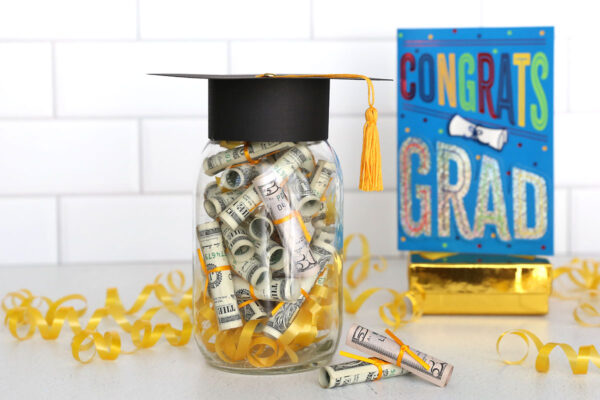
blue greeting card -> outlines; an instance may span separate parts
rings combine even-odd
[[[529,28],[415,29],[398,29],[398,249],[503,254],[553,254],[553,41],[554,31],[552,27]]]

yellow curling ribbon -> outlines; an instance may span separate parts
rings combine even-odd
[[[328,331],[338,322],[336,312],[331,308],[336,306],[338,299],[338,284],[342,266],[342,261],[340,255],[335,255],[333,263],[326,266],[327,277],[322,285],[315,285],[309,293],[304,292],[305,300],[288,329],[276,340],[256,331],[258,325],[267,319],[248,321],[242,327],[226,331],[219,331],[215,313],[210,302],[204,301],[202,296],[197,300],[194,317],[196,333],[208,351],[217,355],[223,362],[234,363],[246,362],[257,368],[267,368],[284,359],[288,362],[298,362],[300,351],[318,342],[328,336]],[[273,314],[285,303],[281,302],[272,312]]]
[[[188,342],[192,332],[192,322],[188,312],[192,304],[192,288],[184,290],[185,280],[181,270],[167,274],[167,287],[160,283],[161,275],[157,276],[154,283],[145,286],[129,309],[124,306],[120,299],[117,289],[113,288],[107,289],[104,307],[96,309],[84,327],[79,320],[87,310],[87,301],[84,296],[76,294],[65,296],[54,302],[46,297],[36,297],[27,290],[9,293],[2,301],[2,309],[6,312],[5,322],[11,334],[19,340],[27,340],[34,336],[37,330],[44,340],[54,340],[59,336],[66,323],[74,335],[71,344],[72,353],[75,359],[84,363],[90,362],[96,353],[102,360],[115,360],[121,353],[131,353],[141,348],[153,347],[163,335],[172,346],[182,346]],[[121,335],[118,331],[100,332],[97,327],[106,319],[112,319],[131,339],[135,349],[123,352]],[[162,309],[181,319],[181,329],[174,328],[170,323],[152,323],[153,318]],[[141,316],[135,315],[144,309],[152,294],[161,305],[146,309]],[[79,300],[84,306],[78,309],[68,303]],[[82,357],[82,352],[94,351],[86,357]],[[47,308],[45,314],[40,310],[44,304]],[[131,319],[136,319],[132,324]]]
[[[362,248],[362,256],[350,265],[346,274],[346,281],[349,287],[343,289],[344,305],[346,313],[355,314],[370,297],[380,292],[388,292],[392,297],[391,301],[385,303],[379,306],[379,313],[380,317],[385,324],[395,329],[408,323],[416,321],[422,316],[423,312],[422,306],[424,293],[414,290],[399,292],[390,288],[373,287],[366,290],[357,295],[355,299],[351,297],[350,290],[355,288],[361,283],[366,280],[371,269],[371,261],[372,257],[368,241],[363,234],[352,234],[345,239],[343,249],[343,260],[347,258],[348,249],[353,239],[357,237],[360,239]],[[387,262],[384,257],[380,257],[381,265],[373,264],[372,267],[375,271],[381,272],[387,268]],[[355,273],[358,269],[358,275]]]
[[[373,357],[368,358],[357,355],[343,351],[340,351],[339,354],[346,357],[351,358],[365,362],[376,366],[378,370],[378,374],[374,381],[381,379],[383,373],[382,366],[386,365],[391,363],[384,361],[377,358]]]
[[[533,342],[538,352],[536,359],[536,371],[544,373],[550,369],[550,363],[549,358],[552,351],[557,347],[561,349],[566,355],[573,374],[587,374],[589,362],[592,362],[596,367],[600,368],[600,355],[593,345],[581,346],[577,353],[570,345],[562,343],[548,343],[544,344],[535,334],[527,330],[521,329],[505,331],[498,339],[496,345],[496,349],[503,362],[510,365],[517,365],[521,364],[527,359],[529,352],[530,344],[529,339]],[[503,338],[508,335],[514,335],[524,340],[527,347],[525,355],[520,360],[510,360],[502,359],[500,348],[500,344]]]
[[[555,286],[553,290],[553,296],[557,297],[564,300],[577,300],[578,304],[573,311],[573,316],[576,322],[582,326],[589,327],[600,327],[600,312],[598,307],[600,303],[600,262],[593,260],[583,260],[575,258],[571,260],[570,265],[564,266],[554,269],[553,276],[553,281]]]
[[[206,283],[198,297],[194,301],[191,288],[186,288],[184,274],[180,271],[174,271],[164,276],[158,274],[153,283],[146,285],[128,308],[124,306],[116,288],[107,288],[104,306],[95,310],[85,325],[80,320],[87,311],[87,299],[79,294],[69,295],[54,301],[46,297],[39,297],[25,289],[7,294],[0,304],[6,315],[5,322],[10,333],[19,340],[28,340],[38,332],[46,340],[56,339],[66,324],[73,334],[71,345],[73,357],[83,363],[91,362],[96,354],[103,360],[116,360],[120,354],[129,354],[155,345],[163,336],[172,346],[183,346],[188,342],[193,331],[206,350],[227,363],[247,363],[258,368],[270,367],[279,361],[298,362],[302,350],[319,342],[328,336],[331,330],[340,324],[338,317],[339,287],[343,258],[352,238],[357,236],[351,236],[346,240],[343,255],[335,254],[332,263],[326,266],[318,278],[322,283],[314,285],[310,292],[303,291],[304,301],[289,328],[276,340],[256,331],[259,324],[264,323],[266,319],[247,321],[242,327],[225,331],[219,331],[217,318],[211,301],[206,297],[207,289]],[[392,294],[393,300],[380,307],[380,314],[385,323],[395,327],[417,319],[421,315],[417,293],[399,293],[391,289],[372,288],[362,293],[353,301],[345,289],[346,311],[355,313],[374,292],[384,290]],[[369,247],[365,237],[360,235],[364,255],[348,272],[355,277],[355,269],[360,267],[358,278],[351,280],[355,286],[367,279],[371,263]],[[154,322],[160,313],[168,313],[181,321],[180,329],[168,323]],[[99,330],[100,323],[109,319],[118,325],[119,329],[105,332]],[[130,350],[123,349],[123,338],[130,338],[134,346]],[[375,270],[382,271],[386,264],[383,258],[381,266],[373,265]],[[149,301],[153,298],[158,302],[157,306],[149,307]],[[252,299],[247,302],[255,301],[254,288],[250,287]],[[196,303],[191,319],[192,301]],[[204,261],[199,251],[199,261]]]

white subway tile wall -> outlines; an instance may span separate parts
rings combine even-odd
[[[600,201],[600,157],[596,157],[600,82],[595,67],[600,61],[593,49],[599,28],[593,3],[585,1],[511,0],[496,2],[482,0],[374,1],[336,0],[199,2],[192,0],[89,0],[23,0],[0,3],[0,264],[62,264],[179,261],[192,259],[191,193],[196,177],[200,153],[207,140],[207,107],[206,82],[146,76],[154,72],[244,73],[281,72],[349,72],[396,79],[396,27],[524,26],[556,25],[555,68],[555,245],[557,254],[600,255],[600,214],[596,209]],[[376,83],[376,105],[379,110],[385,189],[383,193],[361,193],[357,189],[366,88],[364,82],[333,82],[331,101],[331,142],[338,153],[345,177],[345,233],[363,232],[370,238],[373,254],[396,256],[396,83]]]

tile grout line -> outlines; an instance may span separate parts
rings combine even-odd
[[[572,237],[571,237],[573,229],[572,226],[573,221],[572,208],[571,209],[572,204],[572,200],[573,192],[570,188],[566,188],[567,196],[566,195],[567,217],[567,222],[566,226],[567,236],[566,250],[566,254],[571,255],[572,253]]]
[[[57,119],[57,89],[56,66],[56,42],[51,42],[51,71],[52,101],[52,119]]]
[[[61,196],[57,195],[55,198],[56,206],[56,233],[57,237],[56,240],[56,244],[57,248],[56,249],[57,265],[62,265],[63,260],[62,253],[62,241],[61,210]]]
[[[569,113],[571,112],[571,95],[570,97],[571,89],[571,39],[567,37],[566,42],[567,61],[566,66],[566,82],[567,86],[566,97],[567,107],[566,112]]]
[[[144,174],[143,169],[144,165],[143,156],[143,140],[142,123],[142,119],[138,117],[137,122],[137,138],[138,144],[137,148],[138,154],[137,153],[138,161],[138,184],[139,182],[138,190],[139,194],[144,194]]]
[[[309,38],[310,40],[314,40],[314,0],[310,0],[309,5]]]
[[[140,5],[140,0],[136,0],[136,41],[140,41],[141,39],[141,24]]]

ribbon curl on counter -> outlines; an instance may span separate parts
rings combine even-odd
[[[349,245],[356,236],[362,243],[362,256],[350,265],[346,277],[349,288],[344,288],[345,312],[356,313],[371,296],[378,292],[387,292],[392,296],[392,300],[379,306],[379,313],[384,323],[395,329],[420,317],[422,313],[420,305],[421,294],[413,291],[400,293],[393,289],[375,287],[365,290],[354,299],[350,295],[350,288],[355,288],[368,278],[371,267],[379,273],[387,268],[387,261],[381,257],[381,265],[373,264],[368,241],[363,234],[348,236],[344,243],[342,256],[336,255],[333,262],[327,266],[327,276],[323,285],[315,285],[309,293],[305,293],[306,300],[289,328],[277,341],[256,331],[262,320],[248,321],[243,327],[226,331],[219,331],[215,312],[210,301],[201,295],[197,300],[194,314],[191,318],[193,299],[192,287],[186,289],[185,275],[180,271],[172,271],[164,277],[160,273],[151,284],[146,285],[128,309],[123,305],[117,288],[107,288],[104,306],[95,310],[85,325],[80,320],[88,309],[87,299],[81,294],[68,295],[54,301],[46,297],[38,297],[26,289],[7,294],[1,302],[1,306],[6,315],[5,322],[11,334],[20,341],[31,339],[38,330],[42,339],[51,340],[57,339],[66,323],[72,332],[71,350],[74,358],[83,363],[90,363],[96,354],[103,360],[116,360],[120,354],[131,354],[140,349],[152,347],[163,337],[173,346],[182,346],[188,343],[194,329],[208,352],[215,353],[225,362],[232,363],[246,360],[255,367],[270,367],[286,355],[293,363],[299,360],[298,351],[327,337],[327,331],[335,324],[339,324],[337,313],[342,267]],[[181,320],[181,330],[168,323],[152,322],[159,312],[167,312]],[[100,332],[99,325],[106,320],[113,320],[122,331]],[[122,338],[130,338],[134,348],[129,350],[123,349]],[[146,308],[149,300],[154,294],[159,306]],[[79,308],[75,307],[74,302],[83,303]],[[164,278],[166,283],[159,283]]]
[[[553,275],[553,279],[555,286],[553,290],[553,295],[563,300],[577,300],[578,304],[573,311],[573,316],[575,320],[579,325],[587,327],[600,327],[600,262],[593,260],[583,260],[575,258],[571,260],[570,265],[560,267],[555,269]],[[562,285],[561,290],[558,289],[559,281]],[[571,285],[565,288],[565,282]]]
[[[392,300],[379,306],[379,315],[383,322],[395,330],[408,323],[416,321],[422,316],[423,312],[422,305],[424,293],[414,290],[399,292],[390,288],[375,287],[367,289],[362,292],[353,300],[350,293],[350,289],[353,289],[368,278],[371,267],[371,261],[373,257],[370,252],[369,243],[364,234],[351,234],[345,239],[343,249],[343,259],[346,260],[349,245],[356,236],[360,239],[362,248],[362,255],[348,267],[346,275],[346,282],[350,288],[343,288],[343,293],[346,313],[355,314],[370,297],[379,292],[387,292],[391,295]],[[387,260],[380,256],[381,266],[373,262],[372,267],[376,271],[381,272],[386,270],[387,266]],[[357,269],[360,265],[358,275],[355,279]]]
[[[572,370],[573,374],[587,374],[589,362],[591,362],[600,369],[600,355],[593,345],[581,346],[577,353],[570,345],[562,343],[554,343],[552,342],[544,344],[536,335],[529,331],[524,329],[516,329],[506,331],[499,336],[496,345],[496,349],[503,362],[510,365],[518,365],[523,363],[527,358],[529,354],[530,343],[529,340],[533,342],[538,352],[536,359],[536,371],[544,373],[550,369],[550,363],[549,358],[552,351],[557,347],[561,349],[565,354]],[[520,360],[507,360],[502,358],[500,350],[500,344],[503,338],[508,335],[514,335],[520,337],[526,343],[527,349],[525,354]]]
[[[159,282],[163,275],[158,275],[153,283],[145,286],[129,309],[124,308],[117,289],[113,288],[107,289],[104,307],[96,309],[84,328],[79,319],[87,311],[87,301],[85,297],[77,294],[65,296],[54,302],[46,297],[36,297],[26,289],[8,294],[2,301],[2,308],[6,314],[5,323],[14,337],[21,341],[29,339],[38,331],[43,339],[52,340],[57,339],[66,321],[74,336],[71,343],[73,357],[84,364],[90,362],[96,353],[102,360],[114,360],[122,353],[132,353],[141,348],[152,347],[163,335],[172,346],[183,346],[189,341],[192,331],[192,323],[188,311],[192,304],[192,289],[183,290],[186,281],[182,271],[174,271],[167,275],[167,287]],[[99,332],[98,325],[110,317],[125,333],[130,335],[134,346],[134,350],[122,351],[121,336],[118,331]],[[168,323],[157,323],[153,325],[152,320],[160,310],[166,310],[180,319],[183,327],[178,330]],[[153,293],[161,305],[147,310],[131,324],[129,318],[134,318],[143,308]],[[65,303],[80,301],[84,304],[83,308],[77,309]],[[44,304],[48,307],[45,316],[40,310]],[[92,351],[88,357],[82,357],[82,353]],[[38,300],[39,305],[33,304]]]

